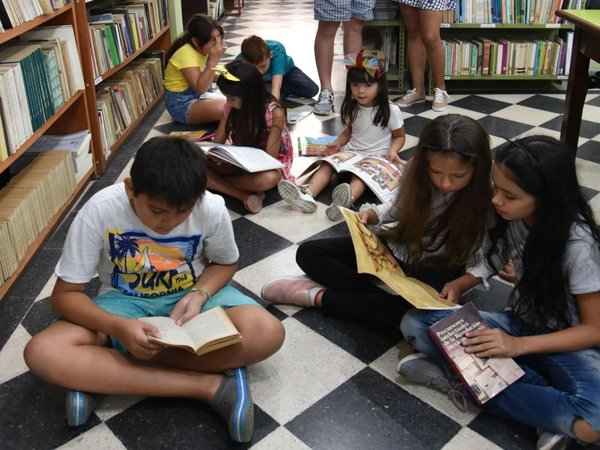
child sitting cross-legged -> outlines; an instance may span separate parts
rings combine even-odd
[[[326,154],[336,154],[344,146],[363,155],[374,156],[386,155],[391,162],[397,165],[403,164],[398,155],[405,142],[405,135],[400,108],[389,102],[387,82],[379,61],[375,58],[365,58],[361,49],[355,60],[346,60],[347,73],[346,92],[341,111],[342,122],[346,127],[340,136],[327,146]],[[335,173],[332,167],[323,162],[310,179],[307,186],[299,186],[288,180],[281,180],[278,185],[278,191],[284,201],[306,213],[313,213],[317,207],[315,199],[334,177]],[[349,208],[366,191],[366,185],[358,176],[352,175],[349,183],[342,183],[335,187],[332,194],[332,203],[325,211],[328,218],[333,221],[339,221],[343,216],[338,206]]]
[[[206,191],[206,159],[198,147],[182,138],[156,137],[144,143],[137,152],[128,178],[97,193],[81,208],[68,233],[62,255],[55,269],[56,281],[50,304],[63,317],[32,338],[25,348],[25,359],[32,372],[48,382],[67,389],[67,424],[74,426],[84,424],[93,412],[94,400],[88,393],[122,395],[193,398],[207,403],[227,421],[230,435],[234,441],[247,442],[252,436],[254,411],[247,380],[245,367],[265,359],[277,351],[283,343],[284,329],[279,321],[250,298],[228,285],[236,271],[239,254],[234,238],[231,220],[222,198]],[[179,348],[162,346],[149,340],[149,336],[158,336],[156,327],[137,319],[146,316],[169,316],[180,324],[215,306],[222,306],[244,339],[240,342],[199,356]],[[100,294],[89,297],[85,289],[97,273],[101,283]]]

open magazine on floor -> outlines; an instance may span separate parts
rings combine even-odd
[[[360,178],[371,191],[377,196],[380,201],[384,203],[391,200],[396,196],[402,173],[402,169],[392,163],[385,156],[365,156],[353,151],[341,151],[321,158],[313,163],[305,170],[301,176],[303,176],[313,171],[322,163],[327,163],[338,173],[350,172]]]
[[[357,213],[346,208],[341,208],[345,220],[350,232],[355,252],[358,272],[370,274],[378,278],[393,292],[401,296],[415,307],[419,309],[447,309],[458,308],[456,305],[439,296],[438,292],[432,287],[415,278],[407,276],[394,257],[377,236],[369,230],[367,226],[362,223]]]
[[[258,148],[210,143],[197,143],[207,156],[214,157],[241,168],[251,173],[283,168],[284,164],[274,158],[265,151]]]

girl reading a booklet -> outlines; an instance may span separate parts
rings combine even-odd
[[[516,273],[516,284],[510,298],[510,309],[500,312],[480,312],[491,329],[468,333],[463,344],[468,352],[483,358],[513,357],[526,374],[483,406],[487,411],[538,428],[538,448],[565,448],[570,437],[590,444],[600,440],[600,278],[600,228],[594,220],[592,211],[580,191],[573,157],[563,144],[553,138],[545,136],[530,136],[504,145],[496,150],[492,174],[494,185],[493,205],[498,219],[482,249],[481,263],[452,283],[458,295],[483,282],[503,268],[511,257]],[[426,329],[446,315],[445,311],[431,312],[412,310],[403,318],[401,326],[404,336],[422,353],[404,358],[398,368],[400,374],[413,381],[441,386],[451,384],[438,364],[445,365],[443,357],[427,335]]]
[[[491,185],[490,180],[491,154],[488,134],[478,122],[465,116],[449,114],[437,118],[428,123],[422,132],[414,154],[403,175],[403,183],[395,202],[381,205],[363,205],[359,216],[364,223],[378,225],[384,222],[394,222],[386,233],[379,233],[384,242],[407,276],[416,278],[430,285],[447,300],[456,302],[456,295],[446,284],[462,274],[480,245],[485,233],[487,220],[491,215]],[[270,302],[320,307],[325,315],[382,326],[398,327],[403,315],[412,306],[408,301],[375,285],[371,276],[358,273],[357,262],[351,237],[338,237],[302,242],[297,250],[296,261],[310,279],[286,278],[266,283],[260,295]]]
[[[236,146],[260,148],[285,165],[282,169],[274,169],[251,173],[240,168],[217,159],[209,158],[208,181],[208,188],[235,198],[243,202],[247,212],[256,213],[261,211],[266,191],[275,187],[281,179],[294,180],[290,172],[293,156],[293,148],[287,123],[285,109],[278,100],[265,90],[261,73],[251,64],[242,60],[237,60],[226,65],[217,81],[217,85],[227,99],[218,128],[215,135],[214,142],[223,144],[227,141]]]
[[[334,141],[327,146],[326,154],[330,155],[339,152],[342,146],[368,156],[385,155],[393,163],[398,165],[402,164],[398,154],[405,142],[405,135],[400,108],[389,102],[386,76],[378,60],[373,57],[364,57],[362,49],[354,60],[346,60],[347,73],[346,92],[341,111],[341,119],[346,128]],[[278,191],[284,201],[306,213],[312,213],[318,208],[314,198],[328,185],[336,173],[330,165],[322,163],[310,179],[307,187],[300,187],[289,180],[281,180],[278,185]],[[366,190],[366,185],[359,177],[353,174],[349,183],[340,183],[333,191],[331,204],[326,210],[326,214],[329,219],[335,221],[341,220],[342,216],[338,206],[349,208]]]
[[[190,18],[186,25],[186,31],[173,42],[165,57],[166,65],[164,79],[166,109],[177,122],[188,124],[205,124],[218,121],[225,101],[224,97],[220,93],[210,90],[216,75],[215,70],[226,49],[226,45],[223,38],[223,29],[219,23],[203,14],[196,14]]]

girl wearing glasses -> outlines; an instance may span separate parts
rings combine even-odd
[[[494,185],[493,205],[496,211],[497,222],[490,232],[480,264],[454,282],[457,294],[465,292],[501,270],[511,254],[517,254],[519,263],[515,264],[516,284],[510,296],[510,308],[502,312],[481,312],[482,316],[489,326],[489,330],[466,333],[465,352],[484,358],[513,357],[526,374],[482,406],[486,411],[538,428],[538,449],[566,448],[571,437],[586,443],[600,443],[600,266],[600,230],[579,188],[574,160],[563,144],[553,138],[545,136],[530,136],[504,145],[496,150],[492,174]],[[444,359],[427,335],[426,328],[448,313],[412,310],[403,318],[401,325],[402,333],[421,352],[402,359],[398,368],[399,373],[412,381],[448,388],[453,382],[442,369],[445,365]]]
[[[365,223],[377,226],[385,222],[395,222],[388,230],[380,235],[406,274],[429,284],[449,301],[456,301],[457,294],[448,283],[464,273],[465,267],[469,265],[485,234],[491,195],[490,172],[492,161],[488,134],[479,123],[465,116],[450,114],[433,119],[423,130],[413,156],[406,167],[398,196],[393,204],[363,205],[358,217]],[[357,273],[356,258],[351,237],[340,237],[303,242],[297,250],[296,261],[309,278],[290,278],[272,281],[264,286],[261,295],[269,302],[321,307],[324,314],[379,326],[397,327],[406,311],[412,307],[409,302],[374,285],[371,276]]]
[[[188,21],[185,32],[173,42],[165,57],[166,61],[164,80],[166,109],[177,122],[188,124],[204,124],[219,121],[225,99],[220,93],[212,91],[212,85],[215,78],[215,69],[227,48],[223,38],[223,30],[220,24],[214,20],[202,14],[196,14]]]

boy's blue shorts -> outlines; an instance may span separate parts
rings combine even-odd
[[[178,122],[188,124],[188,112],[192,104],[198,100],[216,98],[224,98],[218,89],[212,89],[203,94],[198,94],[193,89],[189,88],[181,92],[173,92],[166,89],[164,90],[165,100],[165,106],[170,115]]]
[[[156,297],[146,298],[127,295],[115,290],[111,290],[101,295],[94,297],[93,300],[98,307],[110,313],[120,316],[130,318],[137,318],[151,316],[169,316],[175,305],[188,291],[182,291],[177,293]],[[244,305],[259,305],[256,301],[247,296],[231,286],[226,286],[215,293],[202,307],[202,311],[206,311],[218,306],[220,306],[226,309],[232,307]],[[112,336],[110,336],[113,348],[123,353],[128,353],[127,349],[119,340]]]

